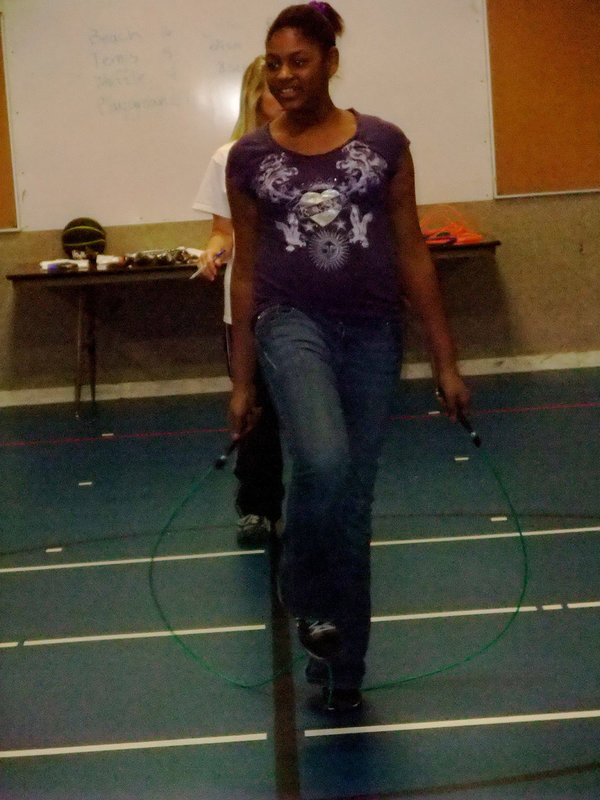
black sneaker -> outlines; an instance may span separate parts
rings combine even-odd
[[[318,660],[327,661],[338,655],[341,649],[341,639],[338,629],[334,623],[329,621],[314,621],[310,622],[301,618],[297,620],[297,626],[300,643],[312,657]]]
[[[259,546],[269,542],[275,531],[275,525],[266,517],[252,514],[248,514],[241,517],[238,521],[237,537],[237,542],[239,546],[246,547]]]
[[[362,705],[362,695],[359,689],[353,688],[346,689],[342,688],[334,688],[330,690],[328,687],[322,687],[322,695],[324,710],[331,713],[345,713],[359,710]]]
[[[305,667],[305,677],[308,684],[324,687],[329,686],[331,673],[328,664],[324,661],[315,659],[311,657],[308,660]]]

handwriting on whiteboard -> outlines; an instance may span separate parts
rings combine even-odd
[[[89,62],[96,92],[96,105],[101,115],[130,115],[182,106],[185,101],[184,87],[180,85],[179,60],[171,29],[164,26],[152,31],[126,27],[115,29],[90,28],[88,32]]]
[[[87,33],[89,59],[88,63],[96,95],[96,107],[102,116],[117,115],[124,116],[139,115],[183,107],[191,101],[184,80],[189,73],[192,55],[186,49],[178,46],[174,32],[168,25],[158,25],[154,30],[151,25],[143,30],[133,27],[111,28],[91,27]],[[241,75],[246,65],[241,56],[242,42],[210,35],[204,45],[214,58],[211,66],[215,75],[237,74]]]

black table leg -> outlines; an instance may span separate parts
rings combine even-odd
[[[75,413],[79,419],[81,408],[81,392],[84,382],[85,362],[87,354],[87,367],[92,403],[95,403],[96,389],[96,351],[95,328],[95,295],[94,288],[89,286],[81,286],[78,293],[77,344],[77,358],[75,388]]]

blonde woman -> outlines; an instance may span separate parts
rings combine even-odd
[[[228,354],[229,349],[231,322],[230,285],[233,245],[233,231],[225,181],[225,169],[229,152],[237,139],[274,119],[281,111],[281,107],[269,91],[266,81],[264,56],[259,56],[247,67],[242,80],[239,117],[232,133],[232,140],[219,148],[212,156],[193,205],[195,210],[212,216],[212,229],[207,245],[200,257],[198,274],[213,282],[222,267],[226,265],[224,281],[224,320]],[[239,442],[235,471],[239,484],[236,499],[236,507],[240,516],[238,521],[237,540],[242,547],[262,543],[271,537],[281,516],[284,491],[282,481],[282,460],[277,419],[261,379],[257,374],[257,407],[262,408],[257,423]]]

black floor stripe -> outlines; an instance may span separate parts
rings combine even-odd
[[[269,547],[270,557],[271,579],[270,583],[271,593],[272,661],[273,674],[278,675],[273,686],[275,782],[278,800],[294,800],[301,797],[298,761],[298,750],[296,720],[296,706],[293,673],[290,667],[292,660],[292,652],[289,617],[279,600],[277,589],[277,578],[280,550],[280,543],[276,538]]]

